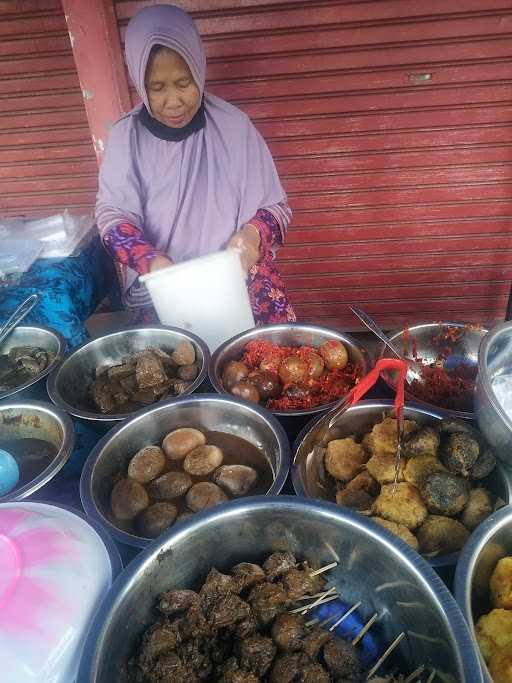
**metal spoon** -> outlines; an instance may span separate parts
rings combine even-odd
[[[40,294],[33,294],[24,301],[14,312],[8,319],[3,328],[0,329],[0,345],[11,332],[28,314],[40,300]]]
[[[408,370],[406,378],[407,383],[410,384],[415,380],[422,380],[421,369],[421,364],[411,359],[404,357],[397,349],[392,342],[383,331],[371,317],[359,308],[354,306],[350,306],[351,311],[359,318],[364,325],[386,344],[386,345],[394,354],[398,358],[407,362],[408,364]]]

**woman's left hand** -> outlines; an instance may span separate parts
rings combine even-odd
[[[227,248],[234,248],[239,250],[241,254],[241,259],[243,268],[247,272],[259,261],[260,255],[260,246],[261,240],[259,232],[256,227],[250,224],[246,224],[232,236],[228,243]]]

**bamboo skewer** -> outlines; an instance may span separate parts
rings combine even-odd
[[[362,603],[360,601],[356,603],[353,606],[339,618],[329,629],[330,632],[334,631],[346,618],[360,607]]]
[[[311,572],[310,571],[309,577],[314,577],[332,569],[336,567],[338,563],[337,562],[333,562],[331,563]]]
[[[357,645],[364,636],[375,622],[378,618],[378,613],[375,613],[363,627],[356,637],[352,641],[352,645]]]
[[[401,632],[389,646],[373,666],[369,671],[367,675],[367,680],[369,680],[378,670],[384,662],[392,652],[399,644],[405,636],[405,632]]]
[[[436,671],[434,669],[430,674],[426,682],[427,683],[432,683],[436,675]]]
[[[312,609],[327,601],[327,602],[338,597],[335,592],[336,588],[333,586],[323,593],[312,603],[308,605],[299,607],[294,609],[289,612],[293,614],[298,613],[303,615]],[[335,594],[333,597],[333,591]]]
[[[411,683],[421,675],[425,669],[425,665],[422,664],[405,679],[404,683]]]

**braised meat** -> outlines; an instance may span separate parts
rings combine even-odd
[[[322,590],[325,583],[324,579],[320,576],[311,577],[311,568],[304,569],[292,568],[282,575],[280,580],[290,600],[295,601],[307,595],[313,595]]]
[[[176,625],[166,621],[161,621],[156,623],[147,630],[143,637],[141,648],[138,660],[138,664],[144,673],[149,674],[153,668],[155,660],[161,655],[167,652],[173,652],[176,648],[180,639],[179,633]]]
[[[297,563],[295,556],[290,553],[274,553],[267,559],[263,565],[263,568],[267,576],[268,580],[273,581],[289,570],[295,567]]]
[[[350,643],[339,638],[335,637],[324,646],[323,653],[324,660],[327,667],[332,674],[338,678],[357,679],[360,673],[360,664],[358,655],[354,646]]]
[[[306,633],[304,618],[299,615],[285,612],[278,615],[274,621],[271,631],[271,635],[279,650],[284,651],[296,651],[301,649],[303,640]]]
[[[259,683],[260,678],[251,672],[244,671],[240,668],[236,659],[232,657],[221,667],[219,667],[217,682],[220,683]]]
[[[239,597],[231,593],[225,593],[218,596],[210,605],[210,610],[208,616],[208,621],[214,629],[227,627],[238,623],[246,619],[250,616],[250,606]]]
[[[317,658],[324,645],[330,641],[334,636],[328,631],[318,627],[313,627],[307,634],[303,640],[301,649],[313,660]]]
[[[271,638],[256,634],[238,642],[235,651],[242,669],[253,673],[261,677],[265,675],[270,668],[275,656],[277,649]]]
[[[288,603],[288,598],[286,593],[280,585],[266,582],[254,587],[249,594],[248,601],[258,622],[263,625],[269,624],[278,614],[284,611]]]
[[[190,607],[194,605],[198,605],[200,599],[198,594],[190,590],[175,590],[162,593],[159,597],[159,601],[157,605],[157,609],[168,616],[176,614],[185,611]]]
[[[243,592],[245,590],[265,581],[265,573],[259,565],[251,563],[240,563],[232,568],[231,573],[237,583],[239,592]]]

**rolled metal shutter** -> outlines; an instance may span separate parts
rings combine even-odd
[[[285,248],[279,254],[280,264],[300,319],[340,326],[352,326],[355,322],[346,304],[354,301],[376,316],[386,328],[423,319],[491,321],[503,316],[512,273],[512,3],[508,0],[429,0],[379,0],[372,2],[348,2],[340,0],[181,0],[178,4],[192,13],[206,42],[209,90],[231,101],[248,113],[268,142],[295,213]],[[117,0],[116,6],[121,32],[136,9],[149,3]]]
[[[88,211],[94,204],[97,182],[97,164],[90,136],[80,85],[72,55],[70,41],[60,0],[0,0],[0,216],[47,215],[67,208],[73,211]]]

